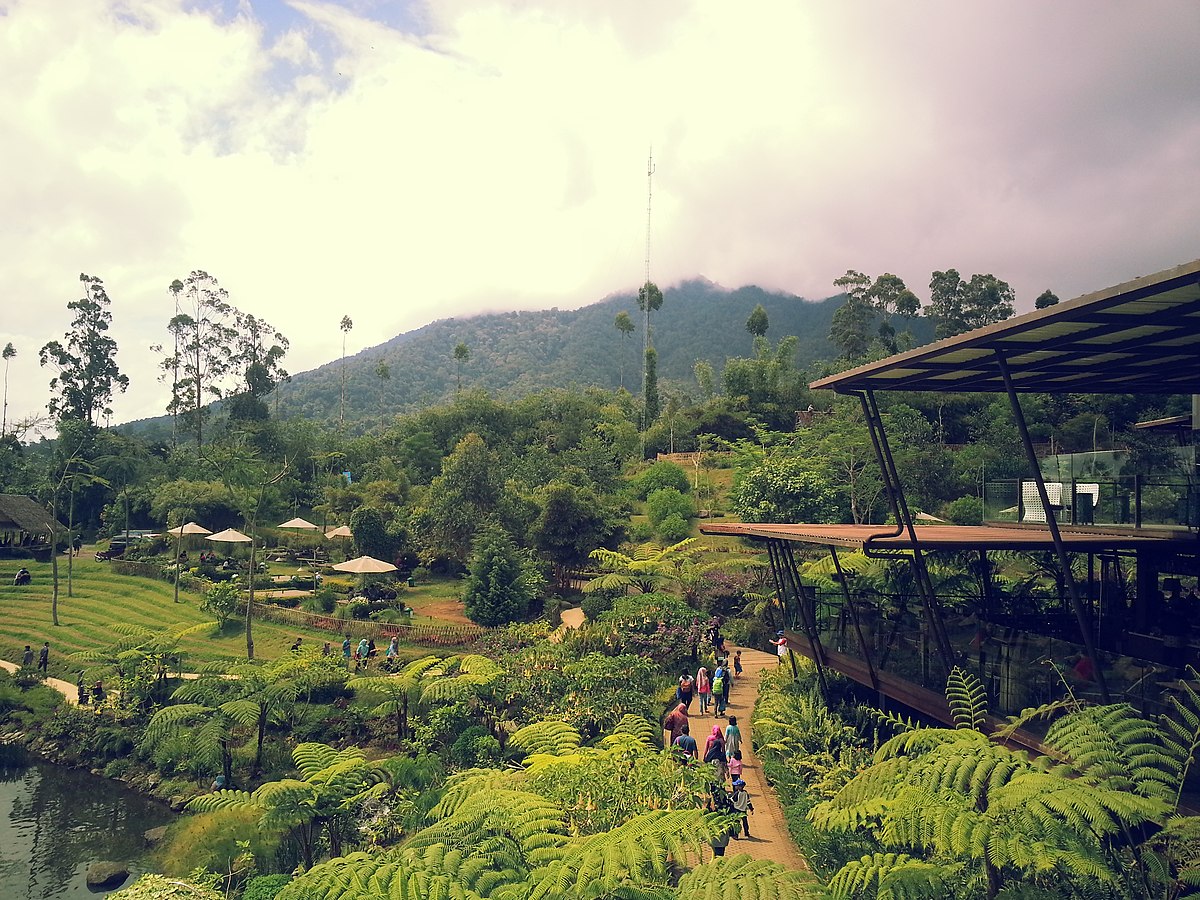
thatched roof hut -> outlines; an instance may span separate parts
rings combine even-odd
[[[55,521],[43,507],[26,495],[0,494],[0,556],[9,555],[46,554],[50,549],[53,532],[65,533],[65,527]]]

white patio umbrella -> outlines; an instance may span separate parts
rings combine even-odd
[[[302,518],[297,517],[290,520],[277,526],[279,528],[299,529],[310,530],[315,530],[320,527]]]
[[[350,526],[342,525],[325,532],[326,539],[341,538],[349,538],[354,535],[349,527]]]
[[[397,567],[391,563],[385,562],[369,556],[362,556],[332,566],[333,570],[356,574],[377,574],[397,571]]]
[[[214,542],[243,543],[247,543],[252,542],[252,538],[231,527],[215,534],[210,534],[206,539]]]
[[[201,534],[208,535],[212,532],[193,521],[166,531],[176,537],[176,575],[174,587],[174,602],[178,603],[180,568],[180,541],[184,535],[193,534]]]

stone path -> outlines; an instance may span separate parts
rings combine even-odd
[[[737,717],[739,729],[742,735],[743,774],[755,811],[749,815],[751,838],[742,837],[729,843],[726,854],[730,856],[745,853],[756,859],[775,861],[790,868],[808,871],[809,867],[790,836],[781,806],[772,788],[766,784],[761,765],[753,749],[753,736],[751,720],[758,694],[762,670],[775,670],[778,663],[776,655],[750,649],[733,647],[742,651],[743,675],[736,680],[731,691],[727,713]],[[715,723],[725,725],[726,719],[711,715],[699,715],[697,703],[692,702],[691,731],[701,744]]]

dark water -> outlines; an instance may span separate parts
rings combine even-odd
[[[122,785],[81,771],[58,767],[34,761],[13,763],[0,759],[0,898],[7,900],[61,900],[65,898],[96,898],[108,892],[89,892],[85,876],[90,863],[103,860],[125,863],[133,872],[146,871],[144,830],[169,823],[174,817],[170,810],[129,790]],[[123,886],[132,883],[135,873]]]

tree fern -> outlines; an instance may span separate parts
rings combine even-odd
[[[537,754],[564,755],[577,750],[581,742],[580,734],[576,729],[562,721],[547,720],[523,727],[514,733],[510,740],[510,745],[524,752],[527,756]]]
[[[541,900],[554,897],[596,896],[597,889],[606,892],[626,883],[633,884],[666,883],[670,863],[686,865],[690,857],[699,858],[703,847],[715,833],[728,827],[726,817],[693,809],[649,812],[638,816],[610,831],[578,839],[552,853],[539,854],[539,859],[553,859],[533,873],[533,888],[527,900]]]
[[[679,880],[677,896],[682,900],[787,900],[815,900],[826,895],[810,873],[792,869],[770,860],[756,860],[745,854],[715,858],[710,862],[692,869]]]
[[[880,900],[917,900],[921,898],[944,898],[949,891],[956,869],[951,866],[938,866],[902,853],[877,853],[848,863],[831,880],[828,886],[830,896],[836,900],[856,900],[860,898],[876,898]]]
[[[660,737],[660,730],[658,726],[645,718],[634,714],[625,714],[613,729],[612,735],[630,735],[636,738],[648,746],[654,746]]]

